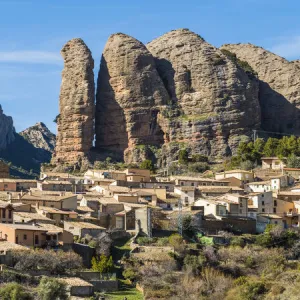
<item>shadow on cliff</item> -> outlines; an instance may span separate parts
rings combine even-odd
[[[262,130],[269,131],[269,136],[275,136],[277,135],[270,132],[279,133],[283,133],[299,135],[300,133],[300,110],[296,106],[291,103],[281,94],[272,89],[269,84],[263,81],[259,80],[259,100],[261,108],[261,117],[262,121],[261,126]],[[277,136],[281,138],[281,135]]]
[[[116,100],[114,91],[110,83],[111,77],[108,70],[106,61],[102,54],[100,68],[98,75],[96,99],[95,122],[95,147],[91,149],[91,155],[93,160],[104,160],[108,157],[110,157],[114,160],[121,161],[123,160],[123,154],[128,145],[129,140],[127,131],[126,130],[126,118],[123,109]]]
[[[176,105],[178,103],[178,99],[176,95],[175,75],[175,71],[170,61],[163,59],[155,58],[156,68],[159,75],[162,81],[164,86],[168,93],[169,97],[170,98],[172,102],[171,103],[172,105]]]
[[[40,168],[41,163],[46,163],[50,162],[51,156],[51,152],[40,148],[36,148],[20,135],[18,133],[14,133],[16,139],[6,147],[6,149],[0,151],[0,158],[11,164],[10,165],[10,171],[11,175],[19,177],[29,177],[34,178],[35,174],[39,174]]]

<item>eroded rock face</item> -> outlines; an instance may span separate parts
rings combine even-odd
[[[246,73],[219,50],[206,42],[198,35],[186,29],[182,29],[169,32],[146,45],[148,49],[155,58],[157,69],[171,99],[171,105],[161,113],[162,117],[159,121],[164,132],[165,148],[171,143],[173,150],[175,143],[189,147],[193,153],[202,153],[208,155],[218,156],[229,155],[233,153],[241,140],[248,139],[253,129],[260,128],[260,109],[258,99],[258,81],[254,78],[250,78]]]
[[[96,121],[95,125],[96,137],[96,148],[100,151],[112,152],[120,158],[124,158],[127,162],[138,160],[138,158],[134,158],[132,152],[138,145],[148,145],[161,146],[164,141],[164,135],[158,122],[160,110],[162,106],[167,104],[169,97],[166,91],[157,71],[153,57],[144,45],[136,39],[121,33],[111,35],[105,47],[102,57],[98,80],[96,102]]]
[[[280,132],[296,134],[300,134],[300,115],[299,111],[300,107],[300,64],[297,60],[291,62],[264,49],[251,44],[226,44],[221,47],[236,54],[239,59],[247,61],[252,68],[257,72],[260,83],[259,90],[260,88],[259,97],[262,114],[262,129],[273,132]]]
[[[95,92],[93,67],[94,63],[90,50],[81,39],[76,38],[69,41],[61,50],[61,54],[64,60],[64,68],[62,72],[62,81],[60,93],[60,113],[57,119],[58,131],[56,143],[55,153],[53,157],[52,162],[60,164],[67,164],[71,165],[76,164],[87,156],[92,145],[94,137],[94,100]]]
[[[13,142],[15,138],[14,134],[15,130],[14,131],[13,121],[12,117],[8,116],[6,116],[3,112],[1,104],[0,106],[0,150],[2,150],[6,148],[9,144]]]
[[[39,122],[35,124],[35,125],[28,128],[19,133],[22,136],[30,143],[34,146],[34,147],[39,148],[46,150],[50,152],[53,152],[55,147],[56,137],[47,127],[44,123],[40,122]]]

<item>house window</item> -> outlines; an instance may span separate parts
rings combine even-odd
[[[2,218],[5,218],[5,209],[2,209]]]
[[[181,182],[181,186],[185,185],[184,184],[184,182]]]
[[[10,220],[12,217],[12,210],[10,210],[8,211],[9,215]]]
[[[262,194],[261,196],[263,199],[264,195],[264,194]]]
[[[38,245],[39,243],[39,236],[37,235],[35,235],[35,245]]]
[[[18,244],[18,236],[16,236],[16,244]],[[7,234],[6,237],[7,239]]]
[[[262,212],[265,212],[265,210],[266,209],[262,208]]]
[[[27,235],[25,233],[23,236],[24,241],[25,240],[27,240]]]
[[[8,185],[6,184],[4,184],[4,188],[8,188]]]
[[[188,197],[185,197],[185,202],[188,202]]]
[[[244,202],[240,201],[240,207],[243,207],[243,203]]]
[[[274,206],[277,206],[277,200],[274,200]]]
[[[192,181],[191,186],[194,186],[194,183]]]
[[[278,222],[276,221],[273,222],[276,224],[278,224]]]
[[[262,201],[262,205],[263,207],[265,203],[263,202],[265,201]]]
[[[276,213],[276,208],[274,206],[273,211],[273,213]]]

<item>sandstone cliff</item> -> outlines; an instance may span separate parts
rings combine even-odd
[[[260,81],[259,86],[259,97],[262,114],[262,129],[274,132],[280,132],[296,134],[300,134],[300,65],[299,61],[295,61],[291,62],[264,49],[251,44],[226,44],[220,48],[225,49],[235,54],[240,59],[248,62],[253,69],[258,73],[258,77]]]
[[[99,151],[110,152],[120,158],[124,157],[127,162],[140,158],[132,158],[133,152],[137,145],[148,145],[161,146],[164,141],[164,135],[158,122],[158,117],[161,105],[167,105],[169,97],[167,93],[157,71],[153,57],[143,44],[137,40],[125,34],[120,33],[118,34],[113,34],[108,40],[102,56],[98,80],[96,102],[96,121],[95,125],[96,137],[96,147]]]
[[[32,126],[19,133],[22,136],[30,143],[34,146],[34,147],[43,149],[50,152],[53,152],[55,147],[55,141],[56,137],[55,136],[47,127],[44,123],[40,122],[39,122]]]
[[[62,81],[60,93],[59,115],[57,118],[58,131],[56,143],[55,153],[52,160],[53,163],[58,163],[62,165],[68,164],[72,165],[76,164],[87,156],[92,145],[94,137],[94,96],[95,92],[94,81],[94,75],[93,71],[94,63],[90,50],[81,39],[76,38],[69,41],[62,49],[61,54],[64,60],[64,68],[62,72]]]
[[[175,143],[180,143],[186,148],[190,148],[193,153],[201,153],[214,156],[232,155],[241,140],[248,139],[251,134],[251,130],[259,128],[260,124],[260,109],[258,99],[258,83],[255,77],[247,75],[245,71],[225,56],[222,52],[206,42],[198,35],[186,29],[182,29],[169,32],[146,45],[155,58],[157,69],[172,100],[168,108],[162,114],[166,117],[162,121],[166,146],[171,146]]]
[[[3,112],[1,105],[0,106],[0,150],[5,149],[10,143],[14,141],[14,131],[13,120],[10,116],[6,116]]]

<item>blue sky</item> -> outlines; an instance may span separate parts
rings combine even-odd
[[[153,0],[149,1],[141,0],[116,0],[112,1],[90,0],[0,0],[0,102],[6,114],[12,116],[17,131],[22,130],[41,120],[55,133],[56,127],[53,120],[58,113],[58,102],[60,83],[60,73],[64,65],[59,52],[63,45],[70,39],[76,37],[81,37],[92,51],[95,62],[95,74],[97,74],[102,50],[109,35],[116,32],[124,32],[146,43],[170,30],[180,28],[188,28],[204,37],[208,42],[218,47],[225,43],[249,42],[266,48],[288,59],[300,59],[300,1],[292,0],[185,0]]]

